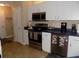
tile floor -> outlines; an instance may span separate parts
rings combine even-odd
[[[46,57],[48,53],[44,52],[40,50],[38,50],[34,48],[27,46],[22,45],[16,42],[12,42],[14,41],[10,42],[12,41],[8,42],[7,43],[2,45],[2,48],[3,58],[45,58]]]

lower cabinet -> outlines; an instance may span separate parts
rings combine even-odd
[[[75,57],[79,56],[79,37],[75,36],[69,36],[68,49],[67,57]]]
[[[24,36],[23,38],[24,40],[23,39],[24,43],[23,41],[24,45],[29,45],[28,33],[28,30],[24,30]]]
[[[51,53],[51,33],[43,32],[42,33],[42,50],[46,52]]]

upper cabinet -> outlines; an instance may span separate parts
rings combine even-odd
[[[78,14],[79,16],[79,12],[78,9],[79,11],[78,6],[79,6],[77,2],[60,2],[56,3],[56,12],[59,20],[78,20],[79,19]]]
[[[28,15],[29,13],[29,18],[31,21],[32,17],[32,13],[37,12],[46,12],[46,20],[78,20],[79,19],[78,14],[79,16],[79,10],[78,12],[79,8],[78,8],[79,6],[78,2],[74,2],[70,1],[71,2],[67,1],[68,2],[64,1],[53,1],[55,2],[51,1],[53,2],[48,1],[46,2],[44,2],[32,5],[29,9],[28,11],[29,11]]]
[[[23,24],[25,25],[27,21],[28,17],[28,10],[29,6],[28,8],[28,2],[24,1],[22,3],[21,9],[22,7],[22,16]]]

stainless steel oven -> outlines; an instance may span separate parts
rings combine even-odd
[[[48,26],[48,24],[38,23],[36,23],[34,27],[33,25],[31,30],[29,30],[29,42],[30,46],[34,46],[37,47],[42,50],[42,32],[43,30],[47,30]]]
[[[41,32],[39,32],[29,31],[29,40],[34,41],[40,43],[41,43],[41,36],[42,38],[41,34],[42,36]]]
[[[41,49],[43,48],[41,48],[42,44],[42,32],[29,31],[29,45],[36,48]]]

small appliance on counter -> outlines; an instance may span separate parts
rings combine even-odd
[[[76,25],[74,24],[72,24],[72,31],[71,29],[72,33],[76,34],[77,32]]]
[[[64,33],[67,31],[67,23],[65,22],[61,22],[61,32]]]

